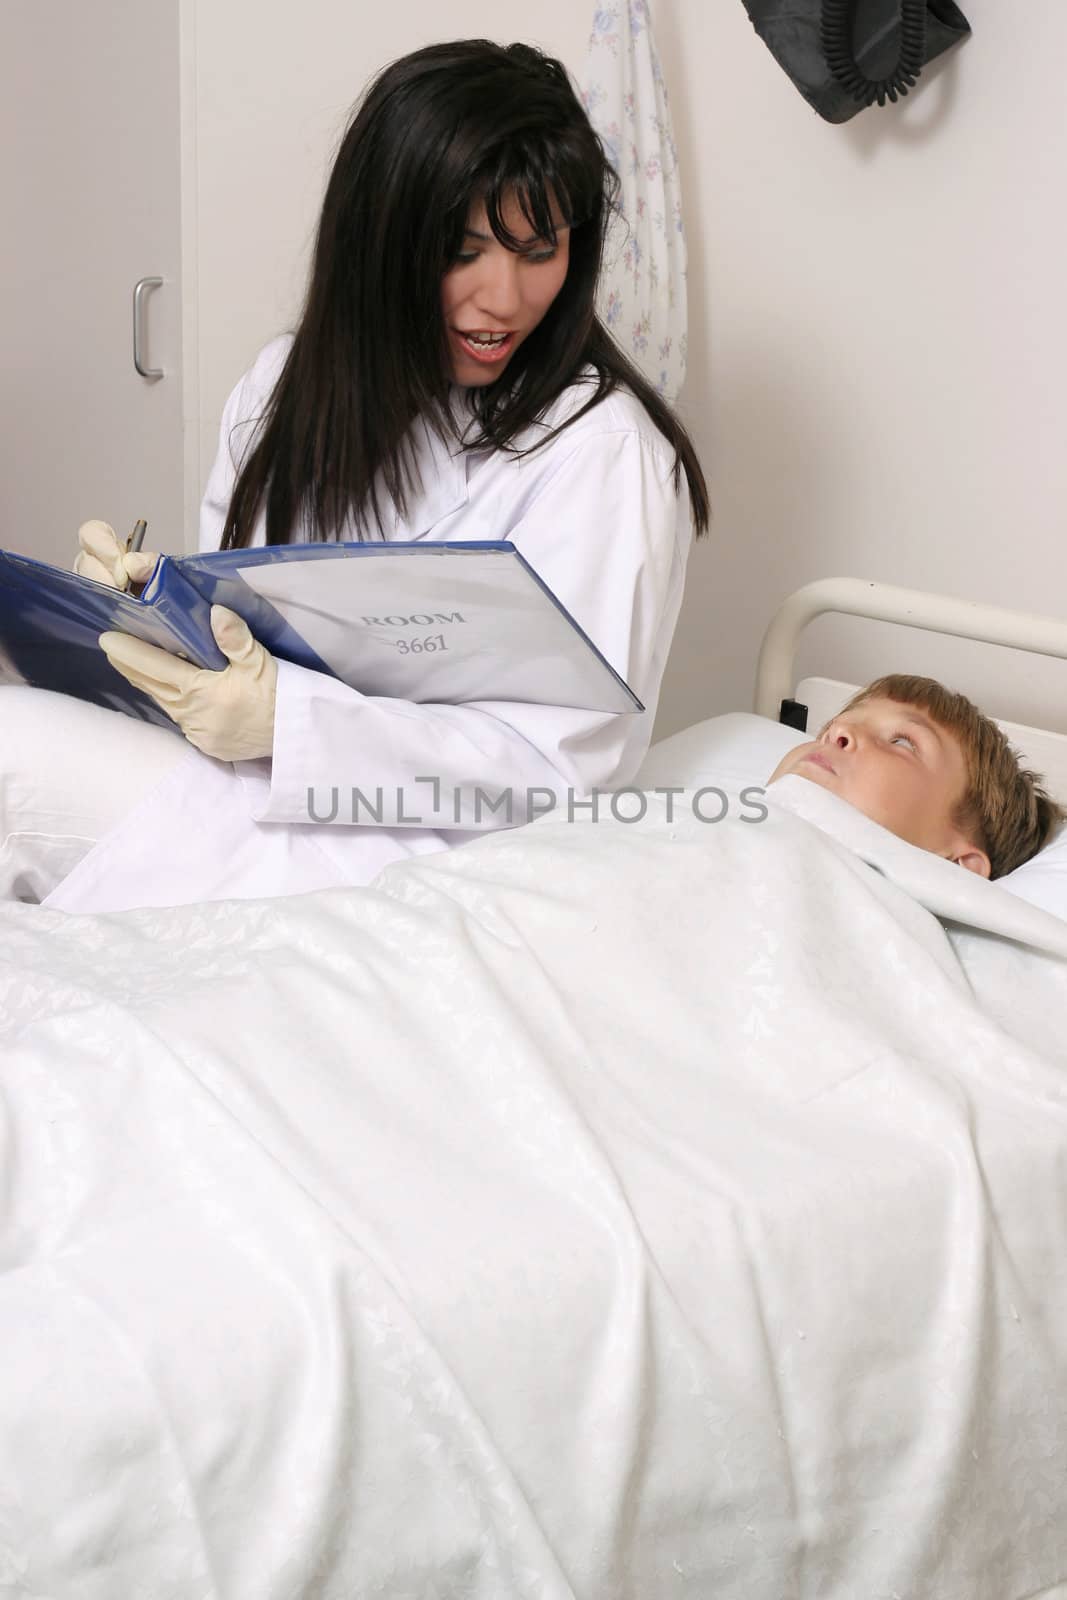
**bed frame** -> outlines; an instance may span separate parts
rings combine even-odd
[[[847,702],[858,686],[827,678],[811,677],[794,686],[794,659],[798,639],[804,628],[818,616],[833,612],[903,625],[1067,660],[1067,621],[854,578],[832,578],[810,583],[789,596],[774,616],[763,639],[758,661],[755,712],[803,730],[819,728]],[[1067,735],[996,719],[1025,763],[1043,774],[1049,793],[1067,805]]]

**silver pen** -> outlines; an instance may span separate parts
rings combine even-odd
[[[142,548],[147,527],[146,519],[138,519],[127,541],[126,548],[127,553],[139,552]]]

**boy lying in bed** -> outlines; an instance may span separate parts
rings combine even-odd
[[[966,698],[923,676],[892,675],[880,678],[858,693],[814,740],[792,749],[778,766],[768,782],[790,775],[802,776],[826,788],[905,841],[942,856],[984,877],[999,878],[1036,854],[1063,811],[1040,786],[1039,775],[1022,768],[1004,733]]]

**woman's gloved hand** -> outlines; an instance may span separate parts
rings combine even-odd
[[[207,755],[226,761],[258,758],[272,754],[277,672],[274,658],[252,636],[244,621],[229,609],[216,605],[211,608],[212,633],[230,665],[220,670],[201,669],[164,650],[120,632],[104,632],[98,639],[112,666],[136,688],[149,695],[181,729],[188,740]]]
[[[128,553],[109,524],[95,518],[82,524],[78,532],[80,550],[72,566],[75,573],[121,590],[127,590],[131,583],[140,584],[146,583],[158,559],[158,553],[144,551]]]

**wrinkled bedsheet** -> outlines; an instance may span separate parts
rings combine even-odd
[[[19,905],[0,907],[0,1595],[55,1600],[363,1600],[526,1600],[1023,1600],[1067,1578],[1067,925],[889,836],[817,787],[794,777],[776,786],[767,818],[706,823],[658,795],[640,823],[552,820],[385,871],[373,889],[85,918]]]

